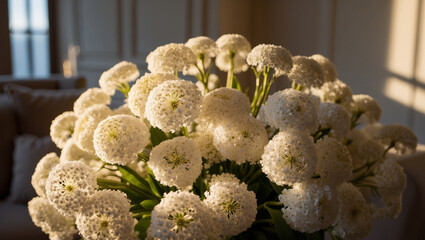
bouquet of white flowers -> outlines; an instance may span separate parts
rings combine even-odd
[[[102,74],[99,81],[100,88],[87,89],[76,101],[73,110],[60,115],[51,123],[51,138],[61,150],[60,157],[51,152],[40,160],[32,177],[32,184],[39,196],[29,202],[28,206],[33,222],[53,239],[72,239],[78,233],[84,239],[323,239],[326,231],[334,239],[360,239],[368,234],[375,219],[397,216],[401,210],[401,197],[406,184],[406,175],[394,159],[395,155],[415,151],[417,139],[413,132],[404,126],[378,124],[382,110],[373,98],[367,95],[353,95],[350,87],[339,79],[333,63],[322,55],[304,56],[292,56],[289,51],[280,46],[262,44],[253,48],[243,36],[236,34],[227,34],[214,41],[207,37],[192,38],[184,44],[169,44],[159,47],[147,56],[149,73],[141,77],[130,87],[129,82],[136,80],[140,74],[136,64],[123,61]],[[256,89],[250,101],[233,74],[247,70],[250,66],[255,75]],[[292,88],[276,92],[269,96],[270,87],[279,78],[292,81]],[[127,97],[122,107],[111,110],[108,106],[117,89]],[[226,87],[219,87],[217,76],[211,73],[214,57],[216,66],[227,73]],[[184,75],[195,75],[197,84],[179,78]]]

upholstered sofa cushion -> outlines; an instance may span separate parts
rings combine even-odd
[[[11,202],[0,202],[0,239],[9,240],[24,240],[28,239],[35,240],[45,240],[49,239],[47,235],[42,232],[41,228],[34,225],[29,214],[27,205],[9,203]]]
[[[12,182],[10,192],[8,199],[9,202],[25,204],[34,197],[37,195],[31,184],[31,178],[36,166],[40,159],[48,153],[53,152],[59,154],[59,150],[51,140],[49,136],[41,137],[30,135],[21,135],[15,138],[15,147],[13,157],[13,165]]]
[[[77,99],[82,92],[82,90],[56,90],[32,89],[25,87],[12,84],[5,85],[5,91],[6,91],[13,103],[17,117],[19,133],[25,133],[40,136],[44,136],[49,135],[50,126],[53,119],[62,112],[72,110],[74,101]]]
[[[11,177],[12,161],[13,157],[13,140],[17,133],[17,126],[14,109],[12,104],[10,100],[6,94],[0,94],[0,130],[1,134],[0,141],[0,199],[8,196]]]

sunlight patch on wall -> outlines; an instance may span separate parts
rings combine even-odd
[[[389,71],[407,78],[412,78],[414,73],[412,71],[414,62],[415,54],[416,25],[418,0],[393,0],[392,11],[390,25],[389,45],[387,62],[387,66]]]
[[[399,79],[395,77],[391,77],[387,79],[387,80],[384,87],[384,94],[391,99],[409,107],[412,105],[412,95],[414,90],[413,85],[409,83]]]

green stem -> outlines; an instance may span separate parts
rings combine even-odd
[[[230,66],[231,66],[229,72],[228,70],[226,86],[228,88],[232,88],[233,84],[233,79],[234,65],[234,61],[235,53],[229,50]]]
[[[181,132],[184,136],[189,137],[188,130],[186,126],[184,126],[181,128]]]
[[[394,141],[393,140],[390,144],[385,150],[383,154],[383,157],[385,157],[389,150],[393,148],[394,146],[395,148],[396,142]]]
[[[269,202],[265,202],[257,207],[257,210],[259,210],[263,208],[278,207],[283,207],[283,204],[281,202],[273,201],[267,201]]]
[[[351,118],[351,129],[353,129],[357,126],[357,122],[363,113],[364,112],[359,111],[358,112],[354,112]]]
[[[262,169],[260,169],[262,168],[258,169],[246,183],[248,185],[255,180],[256,180],[256,178],[262,174]]]

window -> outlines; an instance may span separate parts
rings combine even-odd
[[[9,22],[10,37],[12,61],[12,72],[15,77],[41,77],[50,75],[50,62],[49,39],[49,27],[48,4],[47,0],[8,0]]]

